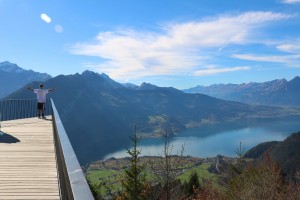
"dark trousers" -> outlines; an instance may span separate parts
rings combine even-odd
[[[43,118],[44,117],[45,103],[42,103],[38,102],[37,106],[38,114],[39,118],[42,113]]]

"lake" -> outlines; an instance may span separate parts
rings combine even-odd
[[[238,127],[221,125],[217,127],[213,126],[209,127],[188,129],[178,134],[170,140],[170,144],[172,147],[172,154],[180,155],[183,144],[184,146],[184,155],[188,155],[196,157],[213,157],[219,154],[232,157],[236,156],[235,151],[239,146],[241,141],[242,146],[246,151],[260,143],[268,141],[281,141],[288,137],[291,134],[300,130],[300,125],[299,121],[278,121],[274,122],[255,124],[243,127],[237,126]],[[141,149],[141,155],[147,155],[156,156],[161,155],[164,147],[164,139],[158,138],[151,138],[147,139],[141,139],[139,142],[139,149]],[[129,156],[124,149],[107,155],[106,154],[105,159],[113,157],[118,158]]]

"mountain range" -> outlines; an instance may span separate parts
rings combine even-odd
[[[188,94],[171,87],[158,87],[148,83],[144,83],[139,86],[125,85],[117,82],[111,79],[105,74],[100,74],[89,71],[86,71],[81,74],[67,75],[61,75],[50,79],[44,82],[46,88],[56,88],[49,96],[53,98],[71,142],[78,157],[81,164],[85,164],[89,162],[101,159],[106,155],[114,151],[123,149],[131,143],[129,138],[134,132],[134,126],[137,126],[137,131],[140,136],[145,137],[160,137],[166,130],[170,135],[175,135],[187,128],[220,124],[239,124],[240,126],[253,122],[269,120],[274,120],[300,117],[300,110],[295,108],[286,108],[252,105],[219,99],[202,94]],[[36,98],[34,94],[25,88],[29,86],[38,87],[39,82],[32,82],[5,98],[22,99]]]
[[[0,63],[0,84],[1,88],[0,89],[0,99],[6,96],[27,84],[33,81],[40,81],[42,82],[52,78],[51,76],[45,73],[43,73],[35,72],[31,70],[26,70],[22,68],[15,64],[6,61]]]
[[[269,82],[257,83],[254,82],[241,84],[216,84],[209,86],[197,86],[193,88],[183,90],[184,92],[191,93],[201,93],[218,98],[246,103],[249,104],[274,105],[279,106],[300,106],[300,77],[296,75],[296,77],[289,81],[285,79],[274,80]]]

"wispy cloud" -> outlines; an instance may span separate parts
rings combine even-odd
[[[256,61],[259,62],[270,62],[279,63],[283,63],[289,66],[295,67],[299,67],[300,65],[300,54],[288,55],[261,55],[243,54],[233,54],[232,57],[244,60]]]
[[[300,3],[300,0],[282,0],[283,3],[293,4],[296,3]]]
[[[217,74],[222,73],[229,72],[240,71],[249,70],[252,68],[248,66],[237,66],[239,67],[225,68],[209,67],[208,69],[196,70],[194,73],[195,76],[204,76]]]
[[[51,19],[47,14],[43,13],[42,13],[40,17],[41,17],[41,19],[47,23],[51,23]]]
[[[282,44],[278,45],[277,48],[279,50],[284,52],[293,53],[299,53],[300,55],[300,40],[298,39],[299,40],[295,40],[295,41]]]
[[[230,57],[243,60],[247,60],[251,61],[262,62],[277,63],[281,63],[286,66],[293,67],[300,67],[300,39],[295,38],[293,41],[285,42],[279,42],[271,44],[272,45],[279,51],[276,55],[250,54],[234,54]],[[282,54],[277,54],[280,53],[284,53],[284,55]]]
[[[210,51],[214,52],[227,46],[232,44],[243,45],[250,43],[255,40],[255,34],[258,29],[266,24],[271,22],[290,18],[292,16],[284,14],[269,12],[248,12],[238,15],[224,15],[213,18],[199,20],[182,23],[171,23],[161,27],[161,33],[149,32],[145,32],[129,29],[117,30],[113,32],[100,32],[93,43],[78,43],[72,46],[70,51],[74,54],[100,57],[105,60],[102,64],[93,65],[101,71],[107,73],[114,78],[120,79],[159,75],[195,75],[219,73],[250,69],[246,67],[238,67],[218,69],[206,69],[200,66],[206,65],[213,59],[205,54]]]

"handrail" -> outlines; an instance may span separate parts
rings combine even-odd
[[[45,108],[45,115],[52,115],[53,130],[57,164],[58,174],[60,189],[60,195],[62,200],[93,200],[94,198],[86,180],[71,144],[65,130],[56,108],[52,99],[50,99],[52,103],[46,103]],[[6,99],[4,100],[0,100],[0,129],[1,127],[1,121],[20,119],[33,117],[37,116],[37,99]],[[1,131],[0,134],[1,137]]]
[[[1,116],[0,121],[4,121],[34,117],[38,116],[37,115],[37,99],[3,99],[5,100],[0,100],[0,114]],[[50,115],[52,112],[51,108],[51,104],[46,102],[45,107],[45,115]]]
[[[81,168],[71,144],[65,130],[56,108],[52,99],[51,98],[51,102],[53,114],[53,119],[54,137],[56,154],[57,160],[57,164],[59,175],[59,179],[61,198],[63,200],[70,200],[74,199],[79,200],[93,200],[94,198],[86,180]]]

